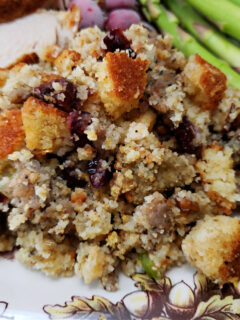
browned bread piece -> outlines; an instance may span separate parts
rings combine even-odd
[[[223,212],[230,215],[235,206],[237,198],[237,192],[235,175],[233,167],[232,151],[229,147],[225,147],[214,144],[204,150],[203,153],[202,159],[197,162],[196,167],[197,172],[200,174],[203,186],[210,199],[216,202],[219,207]]]
[[[226,89],[226,82],[227,78],[220,70],[207,62],[203,59],[197,54],[190,58],[184,70],[184,77],[186,89],[191,96],[193,96],[195,101],[201,105],[202,109],[207,110],[215,110],[218,106],[219,102],[222,100],[224,93]]]
[[[43,6],[46,1],[47,0],[0,0],[0,23],[10,21],[22,16],[30,13]]]
[[[0,142],[1,140],[0,147],[0,159],[3,159],[13,152],[19,150],[24,146],[25,142],[25,137],[22,123],[21,112],[20,110],[11,110],[1,113],[0,118]]]
[[[47,104],[41,100],[30,96],[24,104],[22,110],[22,116],[24,129],[26,137],[26,144],[29,149],[35,151],[40,154],[45,154],[49,152],[55,152],[61,147],[65,144],[63,140],[70,140],[70,134],[66,123],[68,114],[56,108],[52,105]]]
[[[208,216],[203,220],[199,221],[182,243],[182,247],[184,254],[189,262],[212,280],[218,280],[223,283],[240,279],[240,219],[226,216]]]
[[[81,63],[81,56],[77,51],[65,49],[61,53],[57,58],[55,61],[55,65],[59,73],[61,73],[65,75],[70,75],[72,71],[77,65]]]
[[[120,117],[123,113],[128,112],[137,107],[139,101],[143,95],[144,90],[146,86],[146,82],[147,76],[146,71],[149,64],[148,60],[141,60],[140,58],[134,59],[130,58],[126,52],[115,52],[113,53],[108,53],[105,59],[100,65],[97,75],[99,79],[99,93],[106,110],[112,118],[116,119]]]

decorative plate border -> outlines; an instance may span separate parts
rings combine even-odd
[[[128,320],[139,319],[144,320],[156,318],[159,320],[240,320],[240,293],[237,287],[232,284],[226,284],[222,287],[206,279],[201,273],[195,273],[193,277],[194,287],[192,288],[182,280],[172,286],[171,278],[165,277],[160,280],[154,280],[143,274],[138,274],[133,277],[136,287],[140,289],[125,295],[122,300],[114,304],[107,299],[99,296],[94,296],[90,299],[78,296],[74,296],[63,305],[45,305],[43,309],[50,319],[87,319]]]

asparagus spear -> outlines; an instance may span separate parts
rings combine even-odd
[[[159,279],[159,275],[160,276],[158,271],[154,269],[154,264],[150,258],[149,257],[147,253],[143,254],[142,253],[139,257],[143,268],[148,275],[152,278],[157,279]]]
[[[186,1],[182,0],[165,0],[165,2],[168,6],[180,20],[183,27],[187,29],[191,34],[205,45],[212,51],[220,57],[229,62],[235,69],[240,70],[240,49],[231,42],[217,31],[198,14]]]
[[[155,23],[159,29],[166,33],[171,34],[173,38],[173,42],[174,46],[184,53],[186,57],[193,55],[198,53],[202,58],[221,70],[222,72],[226,74],[229,84],[235,88],[240,89],[240,75],[231,68],[227,62],[220,59],[216,57],[211,53],[204,47],[194,38],[189,34],[184,31],[178,27],[178,19],[172,14],[165,10],[165,9],[159,2],[159,0],[139,0],[144,6],[145,12],[149,12],[145,17],[151,16],[151,21]]]
[[[240,0],[230,0],[231,2],[239,6],[240,6]]]
[[[236,4],[231,2],[228,0],[188,0],[189,3],[197,9],[208,18],[214,22],[221,30],[233,37],[240,40],[240,8]]]

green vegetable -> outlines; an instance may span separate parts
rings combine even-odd
[[[235,88],[240,89],[240,75],[231,68],[227,62],[220,59],[216,57],[211,53],[204,47],[193,37],[187,33],[178,26],[179,21],[176,16],[169,12],[160,4],[158,0],[147,0],[147,4],[145,0],[141,0],[145,3],[145,12],[148,12],[152,19],[151,21],[155,23],[158,28],[165,33],[171,34],[173,38],[173,42],[174,46],[184,53],[186,57],[188,57],[195,54],[199,54],[202,58],[221,70],[222,72],[226,74],[229,84]]]
[[[154,265],[154,264],[150,258],[149,258],[148,254],[144,253],[146,254],[141,254],[139,257],[142,265],[145,271],[150,277],[155,279],[159,279],[159,272],[157,270],[153,269]]]
[[[188,30],[191,34],[205,45],[212,51],[220,57],[227,61],[234,67],[237,69],[240,68],[240,49],[231,42],[224,36],[216,30],[199,15],[186,1],[180,0],[165,0],[165,2],[168,6],[180,20],[183,27]]]
[[[240,0],[230,0],[231,2],[239,6],[240,6]]]
[[[197,9],[208,18],[212,21],[223,31],[236,39],[240,40],[240,10],[239,6],[233,3],[228,0],[188,0],[189,3]]]

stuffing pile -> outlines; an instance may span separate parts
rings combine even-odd
[[[193,56],[187,61],[181,53],[173,49],[170,37],[163,37],[150,32],[141,25],[134,25],[125,31],[119,29],[106,33],[95,27],[81,30],[65,48],[47,47],[38,60],[17,63],[12,67],[0,71],[0,240],[0,251],[5,252],[17,247],[16,259],[28,267],[39,270],[50,276],[71,276],[75,274],[89,283],[98,277],[106,290],[117,290],[119,269],[131,277],[140,265],[139,258],[142,254],[147,254],[160,274],[175,265],[179,265],[188,260],[210,278],[223,282],[237,280],[240,276],[240,221],[230,216],[240,200],[239,188],[240,140],[240,92],[226,86],[226,76],[198,56]]]

